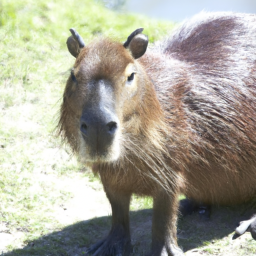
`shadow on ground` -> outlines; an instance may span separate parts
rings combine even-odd
[[[27,244],[24,248],[11,251],[1,255],[8,256],[29,256],[33,255],[38,256],[76,256],[85,255],[85,251],[86,247],[94,243],[103,237],[106,236],[111,225],[111,216],[107,216],[88,220],[89,221],[80,222],[48,235]],[[179,246],[182,247],[185,252],[203,245],[207,241],[211,241],[214,239],[221,239],[233,232],[237,224],[242,220],[248,219],[253,214],[253,210],[248,210],[249,205],[241,205],[243,206],[231,207],[213,207],[210,220],[204,220],[196,213],[193,214],[179,220],[178,230]],[[142,210],[130,213],[131,219],[132,243],[134,246],[134,251],[133,255],[140,256],[146,255],[150,248],[151,234],[151,224],[152,210]]]

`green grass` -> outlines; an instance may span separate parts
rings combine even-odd
[[[62,237],[54,233],[65,228],[56,215],[56,209],[72,198],[74,194],[64,185],[60,185],[62,179],[69,178],[71,183],[76,178],[86,181],[94,190],[102,190],[101,186],[96,178],[77,163],[75,158],[70,154],[69,148],[61,145],[60,139],[55,137],[54,130],[57,124],[59,107],[61,102],[65,81],[74,62],[74,58],[69,53],[66,48],[66,39],[70,35],[69,28],[75,27],[83,37],[86,43],[92,40],[95,36],[103,34],[124,41],[131,32],[139,27],[143,27],[151,42],[162,37],[174,25],[169,22],[161,22],[140,16],[122,15],[106,9],[101,5],[91,0],[56,0],[52,1],[36,0],[1,0],[0,5],[0,147],[0,233],[12,234],[16,237],[4,251],[12,251],[12,255],[45,255],[50,250],[52,255],[68,255],[67,250],[61,249],[63,245]],[[68,244],[72,244],[76,241],[83,241],[87,239],[86,235],[82,236],[78,227]],[[149,199],[136,199],[133,209],[149,207]],[[14,250],[26,246],[23,250]]]

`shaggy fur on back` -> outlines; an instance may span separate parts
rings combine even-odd
[[[255,195],[256,169],[256,142],[255,131],[256,103],[255,99],[256,93],[256,19],[254,15],[248,15],[228,13],[202,13],[188,22],[186,22],[164,41],[156,44],[141,61],[154,84],[160,104],[164,110],[167,124],[169,140],[168,145],[170,157],[174,158],[185,177],[187,186],[184,192],[190,197],[201,201],[219,203],[233,203],[244,200],[250,196]]]

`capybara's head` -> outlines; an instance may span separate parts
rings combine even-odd
[[[142,110],[140,107],[145,90],[143,85],[146,81],[140,81],[145,78],[142,74],[144,71],[136,60],[144,54],[147,48],[148,40],[146,36],[141,33],[143,29],[138,29],[129,36],[124,44],[103,38],[96,39],[86,47],[82,39],[74,29],[71,29],[72,36],[68,38],[67,45],[70,52],[76,59],[74,66],[68,79],[64,93],[59,126],[62,133],[74,149],[85,162],[111,162],[117,160],[122,153],[123,147],[123,141],[127,139],[125,133],[134,134],[139,133],[140,126],[138,116]]]

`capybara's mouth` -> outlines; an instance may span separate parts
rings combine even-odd
[[[79,154],[80,156],[80,160],[85,163],[102,163],[113,162],[117,160],[119,158],[120,152],[118,143],[115,141],[109,145],[105,146],[101,146],[99,147],[96,143],[92,144],[87,143],[86,139],[85,141],[83,135],[82,138],[80,142],[80,150]]]
[[[107,153],[103,154],[90,154],[85,156],[81,156],[81,161],[88,164],[90,163],[90,164],[94,163],[98,164],[99,163],[109,163],[114,162],[119,158],[114,156],[113,156]]]

